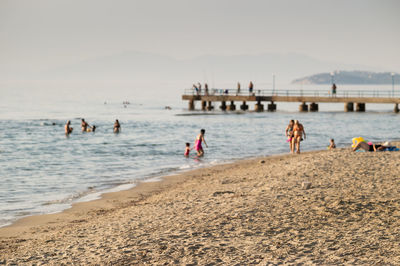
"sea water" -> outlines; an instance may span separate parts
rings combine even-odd
[[[38,214],[58,212],[71,206],[73,202],[96,199],[101,193],[131,188],[138,182],[196,168],[259,156],[288,153],[289,146],[284,135],[284,130],[290,119],[298,119],[304,125],[307,137],[301,144],[303,150],[327,149],[331,137],[340,148],[349,146],[353,137],[361,136],[370,141],[382,141],[398,139],[400,114],[393,114],[393,105],[366,105],[367,113],[344,113],[344,104],[320,104],[318,112],[298,113],[298,103],[277,103],[278,112],[223,112],[218,110],[207,112],[186,110],[188,104],[180,99],[184,88],[173,84],[164,84],[160,87],[142,86],[119,89],[81,89],[1,88],[0,117],[0,227],[9,224],[21,217]],[[206,129],[205,139],[208,145],[204,158],[197,159],[193,150],[189,159],[183,156],[186,141],[192,145],[201,128]],[[80,128],[80,118],[97,127],[96,133],[81,133]],[[75,131],[68,137],[64,133],[64,124],[69,119]],[[113,122],[118,118],[122,129],[120,134],[113,134]],[[388,86],[371,87],[367,89],[391,90]],[[318,86],[318,90],[330,90],[325,86]],[[365,89],[354,86],[346,89]]]

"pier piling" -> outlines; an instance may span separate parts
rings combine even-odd
[[[299,111],[302,112],[308,112],[308,105],[304,102],[300,105],[299,106]]]
[[[220,108],[222,111],[226,111],[227,107],[226,103],[227,102],[223,101],[222,100]]]
[[[189,104],[188,109],[191,111],[195,110],[195,107],[194,100],[189,100]]]
[[[272,112],[275,111],[276,111],[276,104],[273,103],[275,102],[270,102],[272,103],[268,104],[268,111]]]
[[[345,102],[345,106],[344,109],[345,107],[345,112],[353,112],[354,110],[354,103],[352,102],[347,102],[346,104]]]
[[[365,103],[356,103],[356,111],[359,112],[365,112],[366,108],[365,110]]]
[[[201,101],[201,106],[203,111],[206,111],[207,102],[205,101]]]
[[[240,109],[244,111],[248,110],[248,106],[244,100],[243,103],[240,107]]]
[[[319,108],[318,104],[314,103],[311,103],[309,107],[310,111],[313,112],[317,112]]]
[[[213,108],[212,101],[208,101],[207,111],[208,110],[209,111],[213,110],[214,106]]]
[[[398,104],[395,104],[394,109],[394,111],[395,113],[399,113],[399,109]]]
[[[256,112],[260,112],[264,111],[264,105],[262,104],[261,103],[259,100],[255,106],[255,110]]]
[[[236,105],[235,107],[234,101],[231,101],[230,105],[227,106],[227,110],[231,111],[235,111],[236,109]]]

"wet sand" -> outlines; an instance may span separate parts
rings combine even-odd
[[[162,182],[144,183],[131,190],[106,194],[100,200],[76,204],[70,209],[58,214],[29,217],[21,220],[11,226],[0,229],[0,264],[129,264],[147,264],[158,265],[167,264],[208,265],[223,264],[232,265],[278,263],[351,264],[400,264],[400,152],[354,153],[347,149],[338,149],[333,151],[308,152],[298,155],[286,155],[261,158],[201,169],[166,178]]]

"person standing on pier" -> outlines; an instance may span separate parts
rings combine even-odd
[[[205,84],[205,95],[208,96],[209,94],[208,84],[206,82]]]
[[[336,95],[337,87],[335,83],[333,83],[332,86],[332,96],[336,97]]]
[[[241,86],[239,82],[237,84],[237,91],[236,95],[239,95],[240,94]]]
[[[198,82],[198,91],[201,96],[201,84],[202,83]]]
[[[196,92],[197,95],[199,95],[198,87],[194,84],[193,83],[193,88]]]
[[[252,94],[253,92],[254,85],[253,85],[252,81],[250,81],[249,86],[249,94]]]

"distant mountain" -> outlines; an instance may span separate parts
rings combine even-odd
[[[206,55],[184,60],[178,60],[167,56],[131,51],[123,53],[92,59],[58,68],[42,73],[43,78],[50,77],[54,79],[79,80],[122,80],[136,82],[196,82],[206,82],[220,84],[232,83],[233,87],[237,81],[254,81],[258,84],[272,82],[272,74],[276,76],[277,83],[289,83],[296,76],[319,71],[342,68],[348,68],[353,69],[357,67],[369,68],[364,66],[348,65],[322,61],[311,57],[299,54],[276,54],[234,55],[229,56],[221,55]]]
[[[27,84],[31,84],[30,81],[38,81],[41,86],[45,84],[55,84],[85,87],[100,84],[109,84],[106,86],[131,86],[137,84],[155,84],[172,83],[190,87],[193,82],[208,82],[210,86],[223,87],[235,86],[237,82],[247,83],[251,80],[259,87],[267,88],[272,86],[272,76],[275,75],[276,84],[287,84],[295,77],[336,69],[365,69],[371,71],[383,71],[372,67],[356,65],[351,65],[319,60],[309,56],[294,53],[282,54],[269,53],[259,54],[227,55],[207,55],[181,60],[162,55],[132,51],[128,51],[107,56],[102,56],[65,65],[61,67],[54,67],[44,71],[33,70],[29,71],[0,71],[0,82],[9,80],[13,83],[23,81]],[[330,74],[320,74],[324,77],[317,82],[330,83]],[[304,82],[316,83],[310,76],[310,82],[306,77]],[[388,78],[390,83],[390,74]]]
[[[400,80],[400,75],[394,72],[392,78],[392,73],[388,72],[381,72],[355,71],[336,71],[331,73],[322,73],[304,77],[292,81],[293,84],[331,84],[332,80],[337,84],[392,84],[393,80],[397,85]]]

